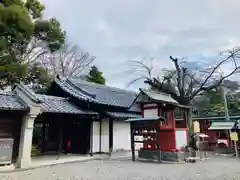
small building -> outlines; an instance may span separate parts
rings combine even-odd
[[[12,125],[4,125],[0,126],[0,132],[12,132],[2,138],[11,137],[14,141],[13,156],[17,165],[22,168],[26,168],[32,166],[32,157],[47,154],[57,154],[66,153],[92,155],[102,153],[110,154],[120,151],[131,151],[131,143],[130,122],[124,122],[128,119],[135,118],[157,117],[161,116],[164,120],[160,125],[160,131],[159,140],[163,159],[172,159],[188,142],[187,138],[188,136],[186,107],[182,106],[168,95],[161,93],[141,89],[139,94],[129,91],[103,85],[96,84],[77,79],[57,77],[51,85],[46,95],[35,94],[29,87],[21,83],[17,84],[12,93],[0,94],[0,108],[1,116],[5,121],[14,122]],[[136,147],[141,150],[154,148],[146,145]],[[180,114],[182,118],[176,121],[175,115]]]
[[[230,132],[232,128],[233,128],[236,121],[237,120],[240,118],[240,115],[230,115],[230,120],[226,120],[226,119],[225,115],[207,115],[200,117],[201,116],[195,117],[193,115],[193,120],[194,124],[198,124],[199,128],[201,133],[207,134],[209,136],[207,139],[209,146],[209,150],[213,150],[217,148],[232,148],[233,144],[230,138],[229,130]]]
[[[130,151],[130,124],[124,122],[126,119],[139,117],[141,114],[140,104],[134,103],[137,96],[137,94],[133,92],[111,87],[91,83],[74,79],[66,79],[58,77],[53,83],[49,90],[47,95],[42,95],[34,93],[29,87],[21,83],[16,85],[12,93],[0,94],[0,109],[1,115],[0,124],[9,121],[13,122],[12,125],[4,125],[0,126],[0,135],[5,139],[10,137],[14,140],[13,157],[18,167],[25,168],[32,166],[32,157],[47,154],[57,154],[65,153],[91,155],[101,153],[105,153],[109,154],[120,151]]]
[[[173,99],[170,95],[150,90],[140,89],[140,93],[137,97],[136,102],[141,104],[142,110],[142,117],[137,121],[143,121],[146,119],[163,119],[158,123],[157,132],[159,131],[155,140],[160,141],[156,143],[152,143],[154,142],[153,138],[149,138],[144,135],[143,139],[142,146],[139,151],[139,158],[143,158],[149,156],[149,152],[153,152],[157,151],[157,145],[159,142],[159,151],[161,160],[172,161],[178,161],[180,157],[179,153],[188,143],[188,138],[187,117],[188,107],[180,105],[177,101]],[[147,125],[142,129],[136,130],[138,133],[142,131],[144,132],[143,135],[149,131],[153,131]],[[177,121],[175,117],[176,115],[180,115],[182,117]],[[127,121],[131,122],[131,119]]]
[[[134,102],[137,96],[136,92],[127,91],[122,89],[96,84],[78,79],[65,79],[61,77],[57,77],[48,91],[48,95],[50,95],[68,98],[73,103],[79,107],[92,110],[99,113],[100,117],[99,120],[94,120],[92,126],[93,135],[92,139],[93,147],[93,153],[110,153],[120,151],[131,151],[130,142],[130,127],[129,123],[125,123],[124,120],[131,118],[139,117],[141,115],[141,111],[140,104]]]
[[[7,164],[11,162],[16,162],[19,153],[20,135],[22,120],[26,115],[29,110],[28,106],[15,94],[11,92],[0,92],[0,143],[1,141],[0,148],[0,165],[5,163]],[[6,155],[6,151],[10,151],[9,157],[5,157]],[[11,155],[11,151],[12,149],[12,153]],[[7,140],[8,142],[5,141]],[[7,148],[6,150],[4,149]]]

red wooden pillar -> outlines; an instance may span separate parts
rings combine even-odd
[[[171,114],[172,118],[172,121],[173,125],[172,123],[173,130],[173,134],[174,148],[176,151],[176,145],[177,147],[176,140],[176,123],[174,109]]]

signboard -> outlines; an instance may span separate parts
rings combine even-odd
[[[143,136],[134,136],[134,141],[136,141],[143,142],[143,138],[144,140]]]
[[[193,124],[195,134],[196,133],[200,133],[200,125],[198,121],[194,121]]]
[[[144,109],[144,118],[151,117],[158,117],[158,108],[153,108],[155,109]]]
[[[231,140],[236,141],[238,141],[238,134],[235,132],[231,132],[230,135]]]
[[[13,139],[0,139],[0,164],[7,164],[12,162],[12,153],[13,143]]]

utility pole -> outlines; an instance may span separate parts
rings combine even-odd
[[[227,101],[225,88],[223,84],[221,84],[222,94],[224,103],[225,115],[227,121],[229,121],[230,120],[228,108],[228,104]],[[234,144],[235,148],[236,158],[240,157],[239,156],[238,153],[238,149],[236,140],[234,140]],[[229,136],[231,132],[232,131],[229,131]]]
[[[222,93],[224,104],[225,116],[227,121],[231,120],[230,119],[228,109],[228,105],[227,101],[225,88],[224,85],[221,85]]]

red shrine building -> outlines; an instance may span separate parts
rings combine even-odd
[[[151,159],[151,151],[153,156],[155,151],[159,150],[161,160],[166,160],[175,161],[179,159],[179,154],[188,143],[187,113],[188,111],[187,107],[180,105],[177,101],[173,99],[170,95],[149,90],[140,89],[140,92],[136,100],[136,103],[140,103],[142,108],[142,118],[138,119],[137,122],[160,120],[156,121],[155,125],[151,125],[147,123],[143,126],[135,127],[134,131],[135,138],[142,139],[142,141],[135,141],[135,145],[136,149],[139,149],[139,158],[144,158]],[[175,118],[178,117],[178,120]]]

